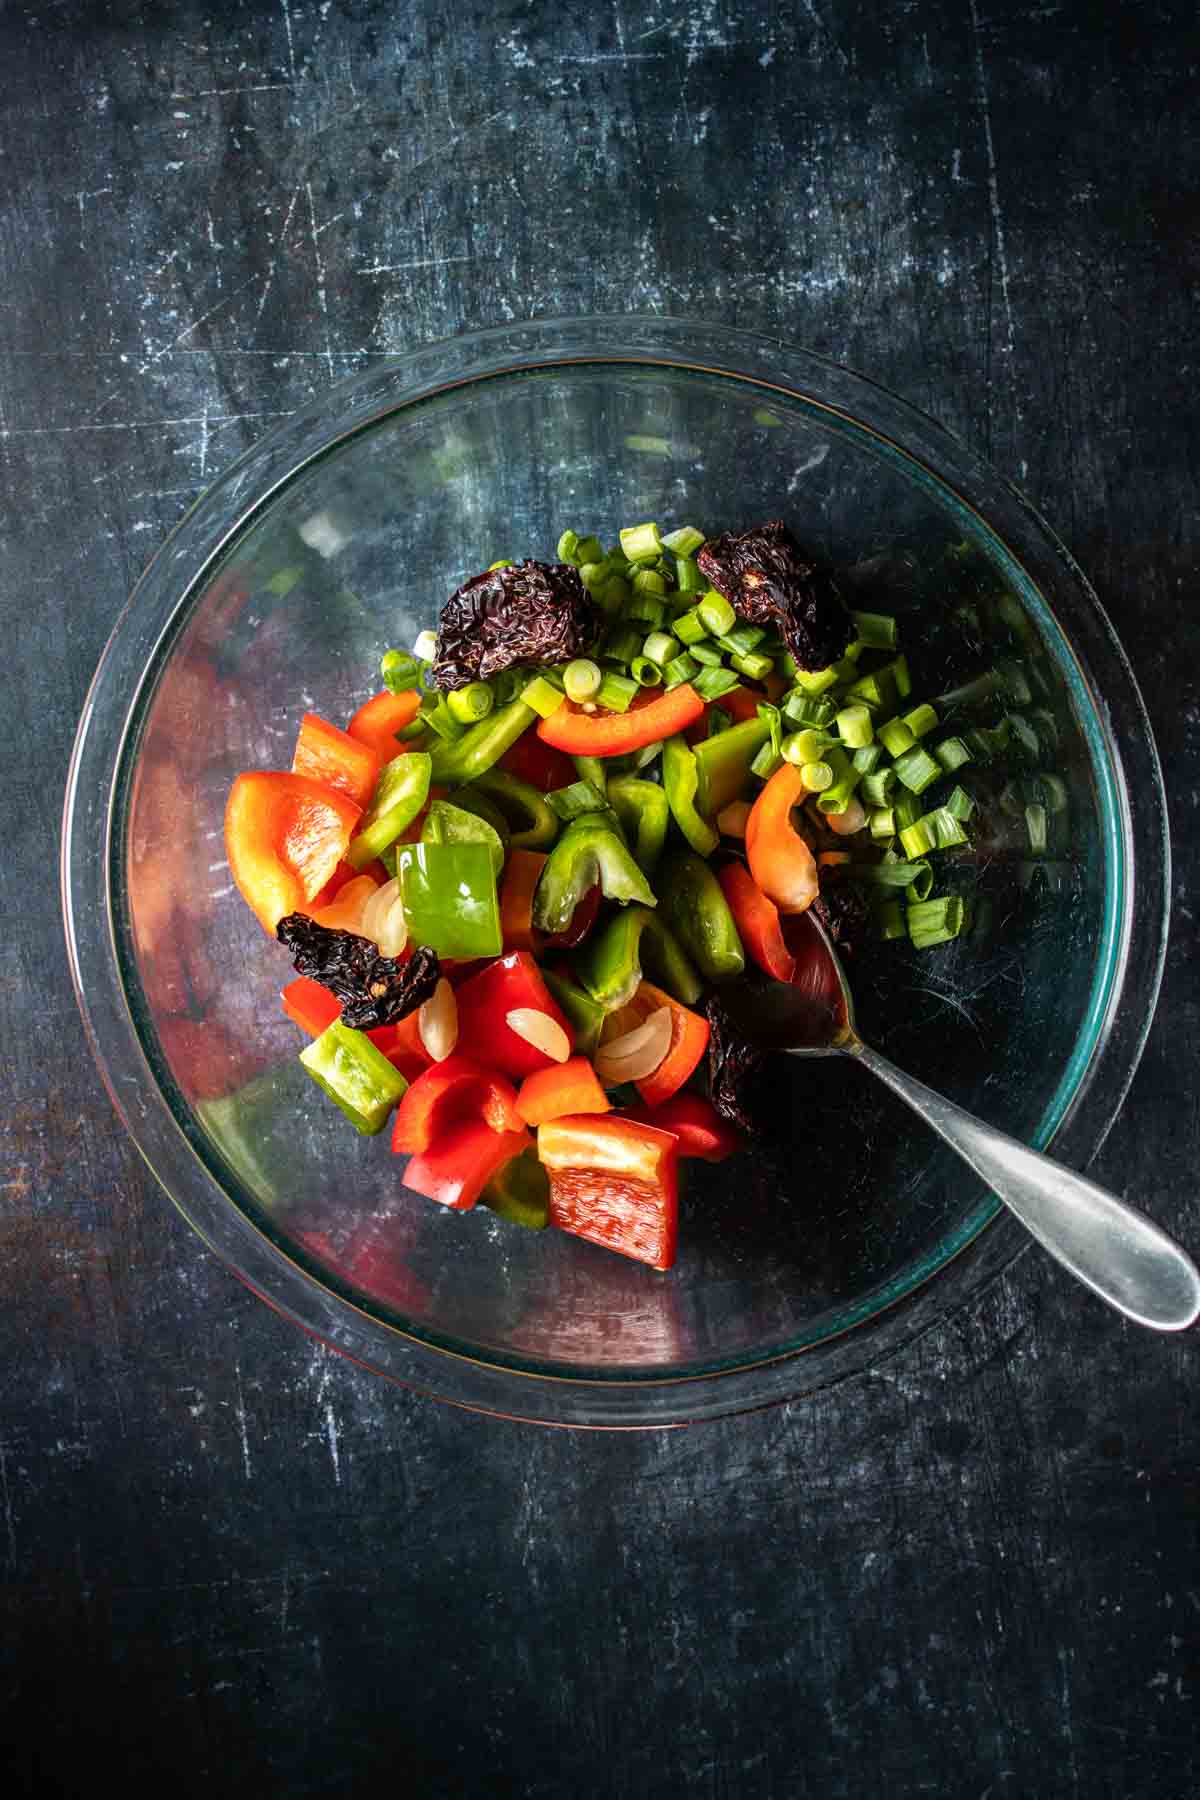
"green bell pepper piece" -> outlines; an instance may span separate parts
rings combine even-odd
[[[376,1135],[383,1127],[390,1112],[407,1090],[408,1082],[364,1033],[350,1028],[335,1019],[300,1055],[300,1062],[319,1087],[334,1101],[362,1135]]]
[[[702,856],[711,855],[718,845],[720,835],[698,812],[695,805],[698,783],[697,758],[681,735],[665,740],[662,755],[663,786],[672,815],[689,844]]]
[[[360,828],[347,847],[346,860],[355,868],[361,870],[383,853],[413,821],[426,803],[431,777],[431,756],[422,752],[406,752],[389,761],[381,771],[369,810],[359,823]]]
[[[656,903],[655,896],[629,850],[603,814],[588,814],[570,824],[551,852],[538,882],[533,903],[533,924],[539,929],[552,934],[566,929],[582,896],[598,882],[606,898],[626,902],[635,901],[652,908]]]
[[[424,843],[400,846],[395,857],[403,909],[408,922],[411,943],[431,947],[443,958],[467,960],[499,956],[503,951],[493,856],[490,847],[482,842]]]
[[[642,979],[643,962],[656,982],[684,1004],[693,1005],[702,992],[700,979],[674,935],[645,907],[632,905],[615,915],[575,953],[572,965],[584,988],[607,1014],[629,1003]]]
[[[605,759],[583,755],[576,755],[572,759],[581,780],[591,781],[603,800],[606,796],[608,772],[605,765]]]
[[[556,840],[561,822],[537,787],[505,770],[493,767],[475,778],[469,791],[480,793],[504,813],[509,825],[509,843],[513,849],[546,849]],[[520,821],[521,829],[512,828]]]
[[[454,744],[442,739],[432,749],[432,779],[442,785],[459,785],[472,781],[492,767],[530,726],[536,722],[538,714],[518,698],[494,710],[487,718],[469,729]]]
[[[475,812],[447,801],[439,800],[431,803],[421,833],[421,843],[445,845],[467,843],[483,843],[491,854],[494,875],[498,878],[504,864],[505,848],[501,836],[489,821]]]
[[[491,798],[473,786],[455,788],[450,797],[450,803],[461,810],[475,815],[491,827],[499,839],[506,855],[511,842],[511,830],[506,816]]]
[[[479,1202],[506,1220],[533,1229],[545,1229],[548,1223],[549,1178],[534,1150],[527,1150],[505,1164],[479,1194]]]
[[[695,747],[693,753],[697,767],[696,809],[708,820],[712,820],[727,805],[743,796],[750,785],[751,762],[770,734],[769,719],[755,718],[732,726]]]
[[[670,806],[664,789],[658,784],[631,776],[614,778],[608,785],[608,796],[611,805],[632,843],[635,858],[647,876],[652,876],[665,843],[670,817]]]
[[[574,1031],[577,1052],[591,1056],[598,1046],[605,1015],[604,1009],[583,989],[560,972],[543,966],[540,971],[549,991],[565,1013]]]
[[[700,857],[684,850],[672,856],[661,872],[658,881],[663,917],[707,980],[716,981],[743,972],[746,958],[734,920],[720,885],[710,866]]]

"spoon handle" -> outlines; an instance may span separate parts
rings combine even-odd
[[[971,1115],[900,1069],[869,1046],[856,1044],[849,1052],[909,1105],[975,1170],[1045,1249],[1094,1292],[1133,1321],[1163,1331],[1183,1330],[1200,1318],[1200,1273],[1184,1250],[1142,1214],[1087,1179]]]

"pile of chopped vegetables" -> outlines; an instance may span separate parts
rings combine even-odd
[[[237,887],[266,930],[290,950],[297,975],[282,992],[284,1010],[311,1037],[301,1064],[362,1134],[390,1128],[409,1189],[459,1211],[481,1202],[519,1225],[559,1228],[664,1270],[676,1257],[679,1159],[731,1157],[756,1127],[744,1078],[763,1054],[734,1037],[719,986],[750,966],[781,982],[794,975],[787,921],[815,905],[836,937],[867,930],[923,948],[953,940],[964,928],[963,898],[933,893],[937,855],[965,843],[973,804],[956,771],[995,752],[994,732],[947,732],[938,706],[915,702],[893,617],[847,609],[834,574],[777,522],[707,540],[689,525],[663,536],[652,522],[624,529],[614,549],[565,531],[554,563],[495,563],[450,596],[437,631],[382,657],[384,690],[358,709],[345,731],[311,713],[303,717],[291,771],[240,774],[227,801],[226,848]]]

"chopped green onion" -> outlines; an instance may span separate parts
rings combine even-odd
[[[904,854],[912,860],[920,859],[939,847],[934,814],[927,814],[919,818],[916,822],[899,833],[899,843]]]
[[[706,631],[719,638],[734,631],[736,624],[735,610],[725,596],[713,589],[708,589],[696,609]]]
[[[809,695],[800,690],[793,690],[784,699],[782,709],[785,718],[796,726],[821,729],[832,723],[837,711],[836,703],[826,698]]]
[[[853,879],[864,884],[889,888],[906,888],[918,884],[924,875],[931,875],[929,865],[922,861],[912,861],[885,856],[881,861],[852,865],[851,872]]]
[[[698,675],[701,665],[685,652],[667,663],[664,669],[665,686],[669,689],[682,683],[691,681]]]
[[[530,707],[543,718],[548,718],[559,709],[566,697],[564,692],[557,687],[545,675],[538,675],[523,688],[520,698],[526,706]]]
[[[635,656],[641,653],[643,638],[641,634],[630,627],[621,625],[613,628],[604,641],[602,651],[605,656],[619,663],[629,664]]]
[[[704,593],[707,588],[706,579],[693,560],[686,556],[676,556],[674,570],[678,592],[682,595]]]
[[[934,752],[945,771],[951,773],[973,760],[971,752],[961,737],[948,737],[934,747]]]
[[[594,661],[586,658],[579,658],[568,663],[563,671],[564,688],[569,700],[579,703],[595,698],[602,681],[602,671]]]
[[[707,737],[711,738],[730,728],[732,721],[731,716],[716,704],[709,706],[707,718]]]
[[[643,656],[662,667],[666,666],[678,653],[679,645],[675,637],[665,631],[654,631],[647,636],[641,648]]]
[[[791,734],[784,739],[780,747],[784,759],[796,766],[800,767],[807,763],[822,761],[825,752],[835,741],[828,733],[809,728]]]
[[[1058,748],[1060,738],[1059,724],[1052,711],[1047,707],[1037,707],[1029,714],[1030,720],[1036,730],[1042,746],[1048,753]]]
[[[964,706],[971,705],[990,697],[1000,684],[1000,678],[997,670],[993,668],[969,682],[947,691],[937,697],[936,703],[940,711],[944,712]]]
[[[575,551],[575,559],[582,570],[583,566],[589,564],[598,564],[604,560],[604,551],[599,539],[592,534],[582,539],[577,540]]]
[[[620,574],[610,573],[599,593],[595,596],[605,613],[611,617],[616,616],[630,599],[631,591],[630,583]]]
[[[963,902],[959,896],[952,895],[910,903],[907,908],[907,924],[909,936],[915,948],[925,948],[956,938],[962,930],[964,915]]]
[[[798,688],[807,696],[816,697],[822,694],[828,689],[837,685],[839,678],[838,665],[834,664],[823,670],[815,671],[795,670],[795,680]]]
[[[561,534],[556,547],[556,554],[559,561],[566,563],[578,563],[577,551],[580,540],[575,532],[568,529]]]
[[[782,758],[768,738],[759,748],[750,764],[750,772],[764,780],[768,780],[782,764]]]
[[[867,806],[884,807],[889,806],[896,783],[896,776],[893,766],[865,772],[861,787],[861,797]]]
[[[731,667],[749,679],[761,681],[773,671],[773,657],[755,652],[744,654],[735,654],[730,657]]]
[[[512,567],[516,566],[512,559],[501,558],[488,565],[487,572],[493,572],[501,568]]]
[[[697,608],[691,608],[675,618],[672,629],[679,640],[686,645],[701,641],[709,634]]]
[[[626,610],[626,617],[632,621],[641,623],[655,629],[664,623],[667,615],[667,606],[664,600],[652,594],[635,592]]]
[[[975,799],[960,786],[956,785],[946,801],[944,809],[955,818],[965,822],[970,819],[975,809]]]
[[[800,766],[800,779],[803,786],[809,793],[822,793],[834,784],[834,772],[827,762],[810,762]]]
[[[932,706],[926,703],[918,706],[903,716],[903,722],[916,740],[924,736],[938,724],[938,715]]]
[[[688,653],[692,655],[696,661],[708,667],[719,668],[723,663],[723,655],[717,646],[710,640],[706,639],[687,645]]]
[[[413,647],[413,655],[418,661],[429,663],[435,661],[437,654],[437,632],[428,629],[419,633]]]
[[[894,810],[888,806],[870,808],[868,815],[868,824],[871,837],[878,842],[889,842],[896,836]]]
[[[919,794],[942,774],[941,766],[923,747],[917,746],[897,758],[894,765],[897,779],[914,794]]]
[[[1068,791],[1065,783],[1061,777],[1044,771],[1037,779],[1041,790],[1042,802],[1050,813],[1058,813],[1066,810],[1069,803]]]
[[[894,718],[879,726],[877,736],[891,756],[898,757],[912,749],[916,741],[915,737],[902,718]]]
[[[649,595],[660,597],[667,593],[667,580],[656,568],[639,567],[635,572],[632,579],[634,594]]]
[[[741,625],[717,635],[722,648],[731,656],[752,654],[767,635],[761,627],[749,625]],[[703,620],[702,601],[700,611]]]
[[[632,677],[641,687],[652,687],[661,685],[663,678],[663,669],[657,661],[645,655],[639,655],[633,658],[630,668]]]
[[[590,594],[597,597],[606,585],[609,573],[607,563],[598,561],[582,564],[579,569],[580,578]]]
[[[851,615],[861,646],[865,648],[886,650],[895,648],[897,641],[897,626],[894,616],[852,610]]]
[[[613,711],[626,712],[639,691],[640,683],[613,672],[605,672],[599,689],[596,696],[596,703]]]
[[[1025,809],[1025,819],[1031,852],[1036,855],[1045,854],[1047,847],[1047,812],[1045,807],[1039,804],[1030,804]]]
[[[874,910],[874,917],[878,934],[885,940],[891,940],[907,937],[907,926],[904,906],[900,900],[890,900],[880,903]]]
[[[864,776],[875,771],[882,762],[885,752],[883,746],[876,741],[855,750],[852,758],[853,766]]]
[[[581,779],[564,788],[549,793],[545,796],[546,802],[559,818],[567,822],[588,813],[602,812],[607,804],[606,796],[590,780]]]
[[[740,684],[737,676],[730,671],[720,667],[705,666],[700,668],[699,673],[693,679],[694,688],[703,700],[710,701],[718,699]]]
[[[636,526],[623,528],[620,532],[620,543],[622,552],[630,562],[638,563],[652,560],[663,553],[663,545],[656,523],[648,522]]]
[[[1012,659],[1003,659],[997,665],[997,671],[1008,698],[1016,706],[1028,705],[1032,699],[1032,691],[1025,670],[1019,662]]]
[[[1008,728],[1010,746],[1018,747],[1023,754],[1031,760],[1036,760],[1040,753],[1040,743],[1036,732],[1026,719],[1018,713],[1010,713],[1006,720]]]
[[[855,770],[844,750],[834,743],[826,753],[823,759],[830,767],[834,775],[834,782],[817,796],[817,806],[821,812],[838,815],[846,811],[850,801],[862,779],[861,774]]]
[[[422,666],[414,656],[403,650],[389,649],[381,660],[380,671],[386,687],[394,694],[413,689],[420,685]]]
[[[681,557],[692,557],[705,541],[704,535],[692,526],[683,526],[676,529],[662,537],[664,547]]]
[[[467,732],[467,724],[455,716],[449,705],[446,694],[438,694],[432,705],[427,706],[423,704],[420,716],[425,726],[434,731],[439,738],[449,742],[456,742]]]
[[[457,721],[464,726],[475,724],[487,717],[493,709],[495,698],[491,687],[485,681],[475,681],[462,688],[450,692],[447,699],[448,707]]]
[[[893,802],[897,832],[915,822],[922,812],[917,795],[906,790],[896,795]]]
[[[837,713],[835,723],[842,742],[849,748],[859,749],[872,744],[874,733],[870,712],[866,704],[858,703],[844,708]]]

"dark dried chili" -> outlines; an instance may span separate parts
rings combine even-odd
[[[707,580],[728,600],[742,621],[778,629],[800,670],[823,670],[842,656],[854,636],[854,627],[831,571],[800,546],[782,520],[773,520],[742,533],[726,533],[709,540],[697,553],[696,561]]]
[[[752,1135],[763,1131],[767,1109],[764,1105],[767,1066],[771,1058],[767,1049],[745,1037],[719,998],[711,994],[703,1005],[710,1025],[708,1068],[711,1101],[719,1115]]]
[[[869,903],[860,888],[847,882],[823,881],[818,897],[813,901],[811,909],[825,929],[831,941],[844,952],[854,952],[871,933],[871,915]]]
[[[405,962],[382,956],[374,941],[354,933],[325,927],[301,913],[292,913],[279,920],[275,935],[293,955],[295,971],[325,985],[342,1003],[342,1022],[353,1029],[366,1030],[399,1022],[432,995],[440,975],[439,957],[432,949],[419,946]]]
[[[588,652],[598,639],[604,616],[584,585],[576,568],[568,564],[545,564],[527,560],[521,564],[487,571],[470,579],[451,596],[442,609],[432,679],[439,689],[458,689],[477,679],[487,679],[511,667],[563,664]]]

